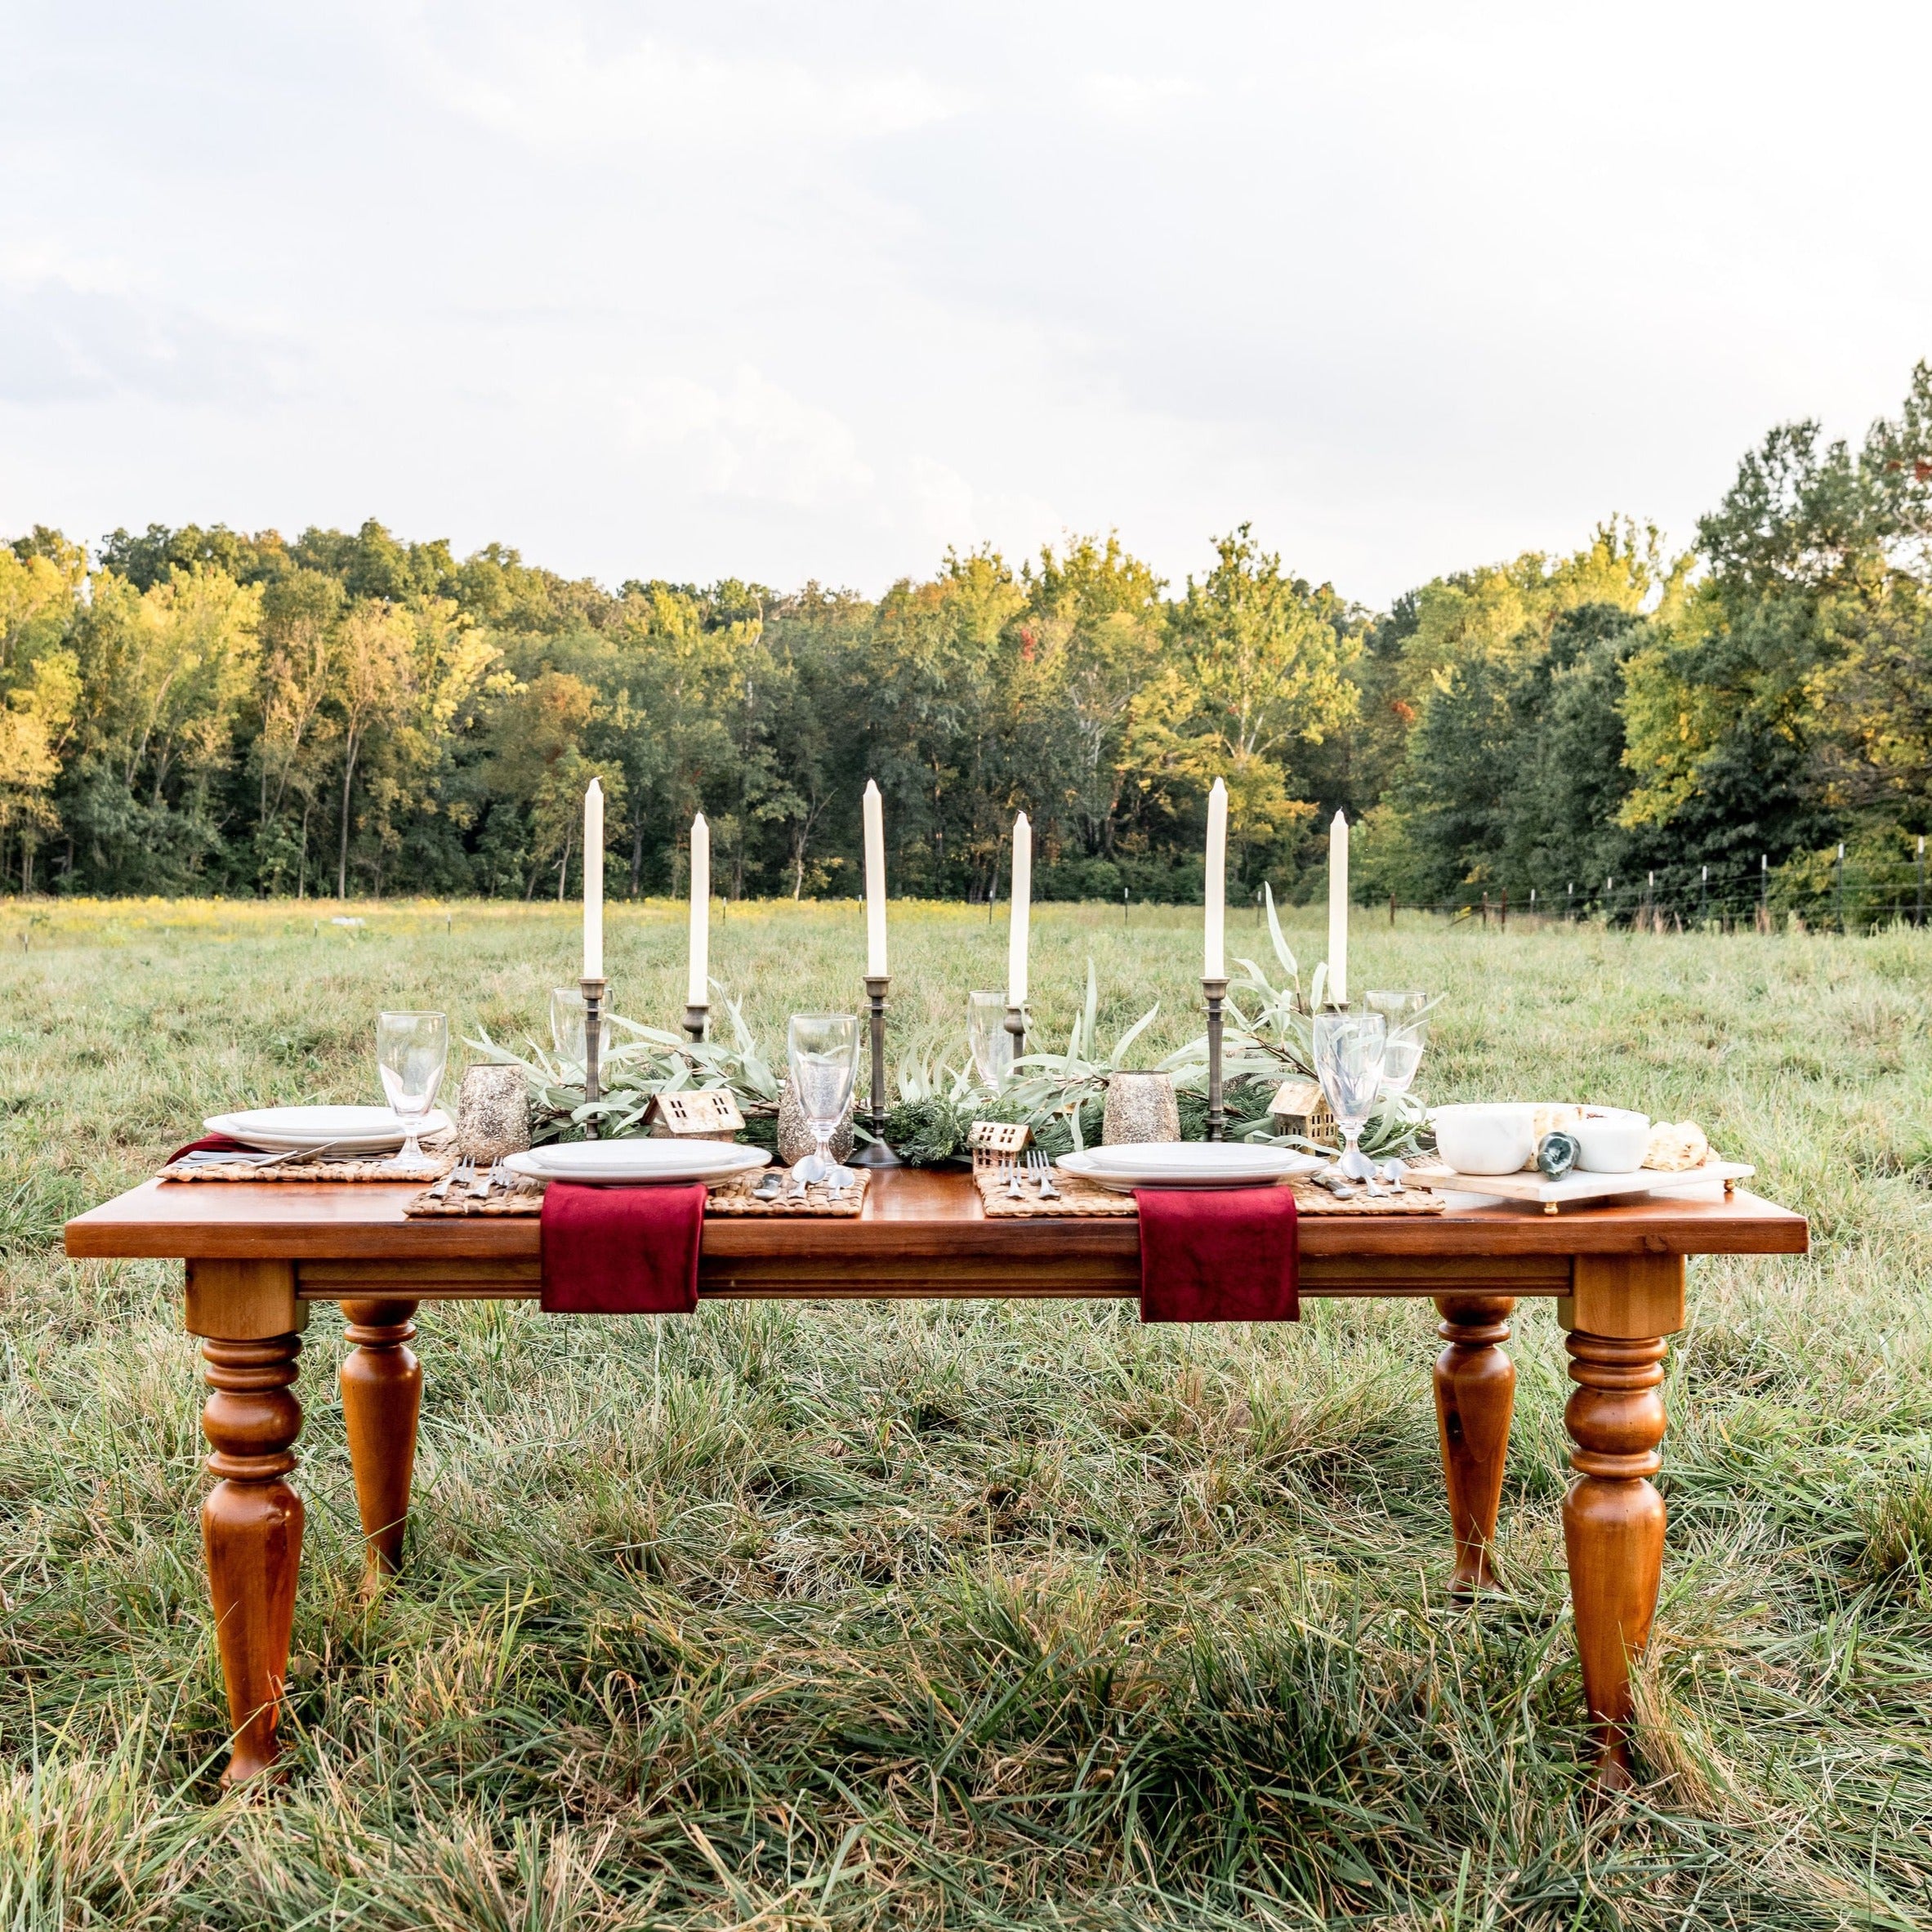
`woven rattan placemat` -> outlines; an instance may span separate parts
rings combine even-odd
[[[816,1183],[808,1185],[802,1196],[784,1195],[774,1201],[759,1199],[749,1191],[757,1175],[737,1177],[712,1189],[707,1202],[707,1215],[729,1217],[777,1216],[852,1218],[861,1213],[870,1176],[865,1169],[855,1169],[856,1186],[837,1193]],[[453,1187],[442,1200],[431,1200],[426,1193],[414,1197],[405,1207],[405,1216],[414,1218],[459,1218],[481,1216],[533,1216],[541,1212],[543,1185],[519,1176],[508,1187],[498,1189],[484,1199],[472,1199],[462,1188]]]
[[[346,1183],[412,1181],[426,1184],[436,1180],[452,1169],[457,1160],[453,1136],[445,1136],[438,1142],[426,1143],[424,1160],[399,1167],[390,1156],[373,1156],[366,1159],[306,1161],[297,1158],[265,1167],[240,1158],[233,1162],[170,1163],[159,1171],[158,1178],[170,1181]]]
[[[1133,1216],[1138,1211],[1132,1194],[1114,1193],[1074,1176],[1056,1171],[1054,1179],[1062,1198],[1042,1200],[1023,1179],[1025,1193],[1017,1199],[1007,1194],[1006,1177],[993,1171],[975,1176],[987,1216],[996,1218]],[[1446,1207],[1443,1197],[1411,1184],[1398,1196],[1372,1197],[1359,1190],[1348,1200],[1339,1200],[1325,1189],[1305,1182],[1292,1183],[1298,1213],[1304,1216],[1439,1214]]]

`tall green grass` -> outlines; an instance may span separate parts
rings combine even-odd
[[[1424,1310],[1380,1302],[1315,1304],[1298,1329],[1141,1330],[1129,1308],[1088,1305],[718,1305],[682,1323],[547,1322],[523,1306],[442,1305],[422,1318],[427,1392],[410,1568],[374,1606],[362,1602],[354,1503],[333,1383],[340,1323],[320,1310],[308,1336],[301,1482],[310,1508],[292,1675],[293,1778],[270,1804],[215,1800],[225,1726],[199,1551],[199,1385],[172,1265],[64,1262],[60,1220],[138,1178],[207,1111],[244,1101],[374,1099],[372,1016],[381,1004],[442,1003],[463,1031],[515,1039],[573,973],[574,919],[546,908],[363,906],[358,930],[294,907],[149,904],[0,909],[0,1925],[489,1927],[1918,1925],[1932,1919],[1932,939],[1662,937],[1361,922],[1355,979],[1446,991],[1422,1083],[1431,1096],[1589,1097],[1698,1119],[1815,1225],[1809,1259],[1696,1262],[1690,1328],[1672,1349],[1665,1598],[1640,1686],[1638,1792],[1592,1809],[1561,1553],[1563,1354],[1546,1304],[1521,1311],[1519,1402],[1500,1541],[1509,1594],[1475,1612],[1451,1603]],[[1094,957],[1109,1035],[1161,998],[1149,1056],[1198,1032],[1196,922],[1178,912],[1042,908],[1033,975],[1042,1033],[1064,1033]],[[789,1009],[859,999],[863,932],[856,906],[738,907],[714,930],[714,968],[774,1041]],[[894,912],[895,1029],[959,1047],[968,987],[1000,984],[1004,930],[980,912],[904,907]],[[682,1008],[679,908],[614,908],[609,962],[620,1010],[667,1023]],[[1231,953],[1264,939],[1238,918]]]

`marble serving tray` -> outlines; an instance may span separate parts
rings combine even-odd
[[[1573,1171],[1557,1181],[1527,1170],[1500,1176],[1469,1176],[1439,1164],[1411,1166],[1410,1173],[1436,1189],[1540,1205],[1550,1215],[1569,1206],[1609,1204],[1642,1198],[1650,1194],[1680,1192],[1720,1182],[1728,1195],[1737,1181],[1753,1177],[1755,1167],[1712,1158],[1697,1168],[1678,1171],[1642,1170],[1622,1174]]]

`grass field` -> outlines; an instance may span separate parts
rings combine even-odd
[[[225,1725],[201,1568],[199,1390],[173,1265],[65,1263],[60,1220],[132,1181],[220,1105],[375,1097],[372,1018],[380,1004],[429,1002],[513,1040],[573,971],[574,920],[523,906],[364,907],[360,930],[292,907],[149,904],[0,908],[0,1368],[1,1925],[591,1929],[622,1926],[1900,1926],[1932,1920],[1932,936],[1668,938],[1363,922],[1354,978],[1446,991],[1421,1084],[1430,1097],[1587,1098],[1696,1118],[1815,1227],[1809,1260],[1693,1262],[1691,1325],[1671,1355],[1665,1596],[1640,1684],[1640,1791],[1604,1812],[1590,1808],[1561,1551],[1563,1353],[1548,1305],[1527,1305],[1513,1347],[1521,1372],[1500,1545],[1510,1594],[1474,1613],[1446,1601],[1447,1536],[1428,1388],[1431,1320],[1402,1304],[1317,1303],[1297,1329],[1146,1330],[1113,1305],[724,1305],[662,1324],[547,1321],[525,1306],[438,1306],[422,1318],[426,1394],[410,1568],[372,1609],[360,1600],[355,1512],[333,1382],[340,1318],[321,1310],[306,1341],[301,1475],[310,1516],[292,1679],[296,1774],[270,1805],[212,1802]],[[1196,921],[1179,912],[1043,908],[1033,977],[1046,1032],[1064,1032],[1092,955],[1108,1037],[1161,997],[1151,1054],[1198,1032]],[[793,1007],[858,997],[862,921],[851,906],[742,907],[714,931],[714,968],[769,1038]],[[980,912],[902,908],[893,919],[897,1018],[959,1031],[968,986],[999,984],[1003,935]],[[681,924],[665,905],[614,910],[609,966],[621,1011],[669,1024],[681,1007]],[[1262,935],[1238,920],[1229,952],[1260,953]]]

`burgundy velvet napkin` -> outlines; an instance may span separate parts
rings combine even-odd
[[[185,1144],[172,1153],[164,1165],[171,1164],[188,1153],[199,1151],[255,1152],[260,1150],[249,1148],[247,1144],[227,1136],[216,1134],[206,1136]]]
[[[1298,1225],[1293,1192],[1286,1185],[1225,1189],[1137,1189],[1142,1283],[1140,1310],[1142,1322],[1297,1321]]]
[[[606,1186],[552,1181],[547,1187],[541,1214],[541,1306],[547,1312],[611,1314],[694,1312],[696,1309],[698,1259],[707,1191],[703,1185]]]

